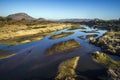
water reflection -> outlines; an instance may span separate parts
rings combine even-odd
[[[47,36],[42,40],[25,44],[14,46],[0,45],[0,49],[3,50],[15,51],[16,55],[10,58],[0,60],[0,80],[10,80],[8,79],[15,80],[21,80],[28,79],[28,80],[37,78],[38,79],[43,80],[47,79],[49,80],[54,78],[57,72],[57,68],[59,64],[63,61],[76,56],[80,56],[80,58],[79,63],[77,68],[78,74],[82,74],[82,76],[87,76],[88,74],[91,80],[93,75],[96,79],[98,77],[91,74],[92,75],[89,75],[92,70],[93,71],[96,72],[96,75],[103,76],[101,75],[102,71],[104,73],[105,68],[102,66],[93,61],[92,58],[91,53],[95,51],[100,51],[102,50],[98,47],[89,43],[89,39],[86,38],[87,35],[93,34],[97,34],[98,35],[94,37],[95,39],[103,35],[106,31],[104,30],[100,30],[91,28],[85,25],[81,25],[84,26],[86,31],[91,31],[95,30],[97,32],[93,33],[89,33],[83,32],[83,29],[69,30],[67,29],[61,30]],[[56,54],[48,56],[45,55],[46,50],[49,48],[51,48],[51,46],[57,43],[66,41],[70,40],[73,39],[77,41],[82,47],[76,50],[71,51],[69,52],[65,52],[61,54]],[[63,32],[75,32],[72,35],[57,39],[53,40],[49,38],[53,35],[54,35],[62,33]],[[100,70],[101,73],[100,73],[96,71]],[[86,73],[86,71],[89,71],[89,73]],[[82,36],[82,38],[79,37]]]

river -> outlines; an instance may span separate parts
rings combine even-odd
[[[3,50],[10,54],[13,53],[17,54],[16,55],[12,57],[0,60],[0,80],[53,80],[57,73],[58,65],[63,61],[71,58],[76,56],[80,56],[80,59],[77,66],[76,73],[81,76],[88,78],[90,80],[97,80],[101,78],[103,78],[107,76],[106,69],[104,66],[93,61],[92,56],[92,52],[96,51],[100,51],[102,50],[98,47],[90,43],[89,44],[89,39],[86,38],[87,35],[93,34],[97,34],[99,36],[93,37],[96,39],[98,38],[107,32],[106,30],[101,30],[90,28],[91,27],[84,25],[80,25],[85,27],[85,29],[68,30],[68,29],[61,30],[47,36],[42,40],[25,44],[18,45],[14,46],[9,46],[1,44],[0,45],[0,50]],[[66,41],[71,39],[75,39],[78,43],[79,42],[82,47],[76,50],[74,50],[70,52],[66,52],[59,54],[54,54],[49,56],[45,54],[46,49],[50,48],[52,45],[62,41]],[[50,36],[61,33],[62,32],[73,32],[75,33],[71,35],[66,37],[53,40],[50,39]],[[85,31],[95,31],[91,33],[87,32],[83,32]],[[82,37],[82,38],[79,37],[83,36]]]

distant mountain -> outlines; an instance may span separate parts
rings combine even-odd
[[[61,19],[57,21],[64,22],[83,22],[83,21],[87,22],[93,20],[91,19]]]
[[[13,14],[6,16],[9,18],[11,18],[15,20],[19,20],[24,19],[28,20],[32,20],[36,19],[32,17],[25,13],[15,13],[17,14]]]
[[[37,21],[46,21],[46,19],[44,18],[38,18]]]

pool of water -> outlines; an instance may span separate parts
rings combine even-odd
[[[1,44],[0,45],[0,50],[4,50],[14,52],[16,55],[12,57],[0,60],[0,80],[51,80],[55,77],[57,73],[58,65],[63,61],[71,58],[76,56],[80,56],[80,58],[76,71],[78,75],[89,78],[89,80],[99,79],[99,77],[105,77],[107,76],[106,69],[104,66],[97,63],[93,61],[92,56],[92,52],[96,51],[100,51],[102,50],[98,47],[94,45],[89,43],[89,39],[86,38],[87,35],[93,34],[97,34],[99,36],[94,37],[95,39],[98,38],[107,32],[106,30],[100,30],[91,28],[85,25],[80,25],[86,28],[85,31],[97,31],[94,33],[87,33],[83,32],[83,29],[71,30],[66,29],[58,31],[45,37],[44,39],[39,41],[33,42],[27,44],[23,44],[14,46],[9,46]],[[54,54],[49,56],[45,54],[45,51],[53,45],[59,42],[64,41],[71,40],[69,39],[74,39],[78,42],[79,42],[82,47],[76,50],[69,52]],[[52,40],[50,38],[52,35],[61,33],[62,32],[73,32],[75,33],[71,35],[66,37]],[[85,39],[78,38],[81,36],[85,37],[83,38]]]

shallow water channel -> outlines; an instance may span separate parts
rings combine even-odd
[[[108,31],[104,30],[100,30],[91,28],[85,25],[81,25],[85,27],[85,29],[68,30],[68,29],[61,30],[47,36],[42,40],[34,42],[29,43],[27,44],[23,44],[15,46],[9,46],[1,44],[0,47],[0,51],[3,50],[7,53],[11,54],[12,53],[16,54],[16,55],[9,58],[3,59],[0,60],[0,80],[53,80],[57,73],[58,69],[58,65],[63,61],[71,58],[76,56],[80,56],[80,58],[76,71],[77,74],[84,77],[89,79],[90,80],[97,80],[103,78],[107,76],[106,69],[104,66],[93,61],[92,56],[92,52],[96,51],[100,51],[102,50],[98,47],[94,45],[89,43],[89,39],[86,38],[87,35],[93,34],[97,34],[99,36],[94,37],[95,39],[100,37],[101,36],[106,32]],[[58,53],[51,55],[47,55],[45,54],[46,50],[52,46],[53,45],[59,42],[64,41],[71,40],[69,39],[74,39],[81,44],[81,48],[67,52],[62,53]],[[55,34],[59,34],[62,32],[75,32],[72,35],[62,38],[51,40],[50,37],[51,36]],[[91,33],[89,32],[84,32],[86,31],[95,31]],[[81,37],[83,38],[80,38]]]

